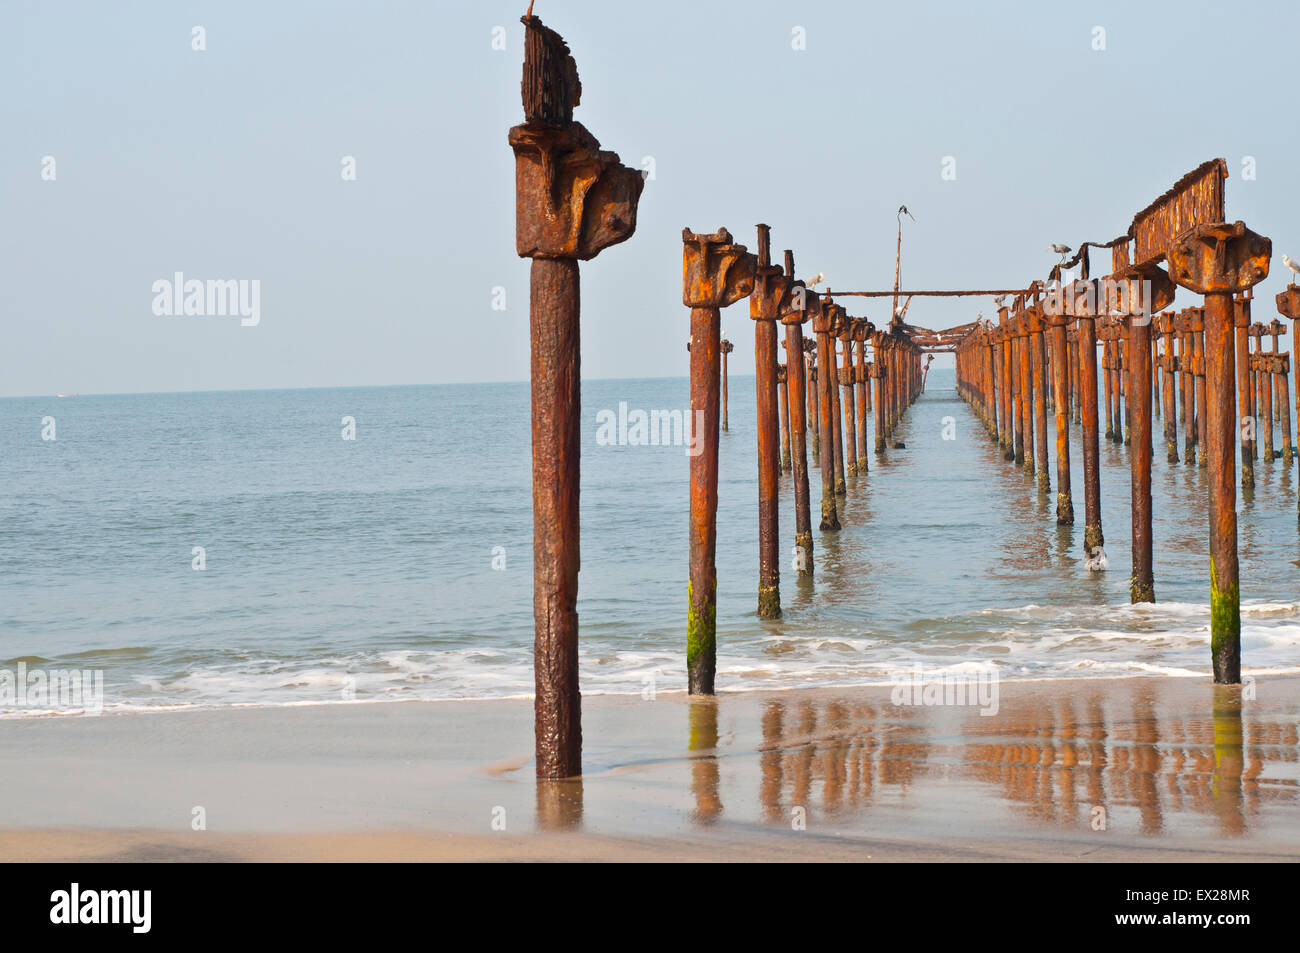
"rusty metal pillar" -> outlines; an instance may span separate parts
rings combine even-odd
[[[1077,330],[1071,329],[1067,333],[1068,355],[1071,370],[1070,403],[1073,422],[1081,425],[1079,349],[1077,335]]]
[[[869,387],[865,355],[867,338],[874,326],[864,318],[854,322],[852,337],[855,361],[853,369],[854,395],[856,400],[857,446],[857,466],[859,474],[865,475],[868,471],[867,428],[867,412],[869,408],[868,391]]]
[[[1292,321],[1292,354],[1296,361],[1300,362],[1300,288],[1293,283],[1276,296],[1276,305],[1280,314]],[[1296,412],[1297,439],[1300,440],[1300,375],[1298,375],[1295,388],[1296,398],[1295,408]],[[1286,432],[1291,433],[1291,427],[1288,423]]]
[[[1250,370],[1249,330],[1250,318],[1249,302],[1239,296],[1234,298],[1235,355],[1237,379],[1239,418],[1236,422],[1240,438],[1241,456],[1241,483],[1244,488],[1254,488],[1254,442],[1250,435],[1253,426],[1248,429],[1245,418],[1254,416],[1253,403],[1253,376]],[[1209,329],[1207,323],[1206,333],[1208,337]],[[1207,361],[1209,347],[1207,339]]]
[[[1265,461],[1272,463],[1274,459],[1273,430],[1273,389],[1272,374],[1263,349],[1263,337],[1266,332],[1262,324],[1254,323],[1251,330],[1257,341],[1256,352],[1252,359],[1255,369],[1257,404],[1257,427],[1256,436],[1259,437],[1259,427],[1262,422],[1263,432],[1262,446],[1260,453]]]
[[[842,428],[845,436],[845,467],[848,475],[857,476],[856,433],[856,417],[854,384],[852,328],[857,319],[851,318],[845,313],[838,337],[842,345],[843,363],[837,370],[837,377],[841,390],[841,402],[843,414]]]
[[[813,328],[816,338],[818,351],[817,374],[820,459],[822,482],[821,514],[820,531],[837,531],[841,528],[838,519],[835,497],[834,448],[834,425],[833,384],[827,368],[833,364],[831,329],[832,323],[833,300],[828,296],[821,300],[821,306],[812,315]]]
[[[1200,224],[1179,235],[1167,252],[1171,278],[1181,286],[1204,296],[1207,444],[1209,485],[1211,651],[1215,683],[1240,683],[1240,604],[1237,542],[1236,497],[1233,449],[1237,424],[1235,408],[1233,330],[1235,311],[1233,297],[1267,277],[1272,249],[1270,240],[1247,229],[1243,222]],[[1243,328],[1237,326],[1239,347]]]
[[[734,344],[724,337],[720,341],[721,364],[721,431],[729,431],[728,414],[728,356],[734,349]]]
[[[794,279],[793,251],[785,250],[785,275],[792,283],[787,307],[782,310],[780,319],[785,326],[787,359],[788,391],[790,398],[792,477],[795,499],[795,537],[794,566],[799,577],[811,577],[814,571],[813,545],[810,517],[810,494],[807,452],[807,416],[804,354],[806,350],[802,324],[810,318],[819,305],[817,296],[806,289],[803,282]]]
[[[1074,512],[1071,493],[1070,469],[1069,432],[1070,401],[1068,396],[1072,364],[1068,355],[1067,324],[1068,319],[1060,308],[1045,309],[1044,317],[1047,323],[1052,355],[1051,363],[1053,375],[1057,472],[1057,500],[1056,521],[1058,525],[1074,525]]]
[[[1273,338],[1272,353],[1275,398],[1274,404],[1282,439],[1281,458],[1285,466],[1290,467],[1293,460],[1293,455],[1288,374],[1289,370],[1289,355],[1280,350],[1280,336],[1285,330],[1285,325],[1275,318],[1269,325],[1270,334]]]
[[[1173,314],[1165,313],[1159,317],[1159,329],[1164,342],[1164,352],[1160,359],[1163,409],[1162,422],[1168,463],[1179,463],[1177,423],[1177,407],[1175,389],[1175,381],[1179,365],[1179,358],[1175,353],[1176,335]]]
[[[1017,316],[1017,338],[1020,384],[1023,392],[1021,406],[1023,417],[1022,424],[1022,454],[1020,461],[1026,474],[1033,477],[1035,470],[1034,436],[1034,392],[1032,366],[1032,333],[1030,329],[1028,312],[1022,310]]]
[[[874,418],[875,444],[875,454],[884,454],[886,447],[886,432],[885,415],[886,401],[884,392],[885,376],[885,342],[887,335],[883,330],[877,330],[871,335],[873,347],[873,360],[870,374],[875,382]]]
[[[1192,329],[1192,340],[1194,355],[1194,376],[1195,398],[1191,405],[1193,416],[1193,441],[1199,452],[1198,462],[1201,468],[1208,468],[1207,446],[1206,381],[1204,308],[1191,308],[1189,319]]]
[[[778,490],[779,458],[778,444],[777,343],[776,325],[781,310],[787,303],[791,280],[786,278],[782,266],[771,265],[769,227],[761,223],[758,227],[757,264],[750,300],[750,317],[755,321],[755,343],[758,455],[759,566],[758,614],[761,619],[780,619]]]
[[[786,365],[778,364],[777,369],[777,381],[780,439],[780,450],[779,471],[788,473],[791,467],[789,397],[787,384],[788,376],[788,359]]]
[[[1112,403],[1114,357],[1112,343],[1107,336],[1109,330],[1103,321],[1099,329],[1099,337],[1102,342],[1102,374],[1103,378],[1106,425],[1105,436],[1107,440],[1113,442],[1115,437],[1113,401]]]
[[[1019,316],[1011,318],[1007,328],[1009,338],[1011,357],[1011,374],[1013,385],[1014,462],[1019,466],[1023,466],[1026,458],[1024,446],[1025,434],[1025,376],[1021,370],[1022,341]]]
[[[1034,416],[1036,427],[1036,455],[1037,489],[1040,494],[1046,495],[1050,493],[1050,477],[1048,467],[1047,426],[1047,360],[1043,319],[1041,305],[1035,303],[1028,308],[1026,315],[1030,332],[1029,342],[1033,361],[1033,376],[1032,389],[1034,396]]]
[[[616,154],[600,150],[599,141],[571,116],[580,92],[576,65],[562,37],[526,14],[522,94],[525,122],[509,130],[508,140],[516,158],[516,243],[518,256],[531,258],[530,297],[535,655],[535,752],[537,777],[550,780],[581,774],[581,703],[578,678],[578,618],[576,608],[579,562],[580,335],[579,261],[592,259],[604,248],[630,238],[635,229],[637,206],[645,180],[639,171],[621,165]]]
[[[1099,470],[1099,446],[1098,369],[1095,324],[1095,309],[1074,308],[1077,319],[1077,336],[1079,356],[1082,453],[1084,469],[1085,523],[1084,547],[1087,567],[1091,570],[1104,569],[1106,565],[1102,525]]]
[[[813,463],[819,462],[820,444],[819,410],[820,406],[817,370],[817,340],[815,335],[804,340],[806,360],[808,423],[812,446],[811,458]],[[820,308],[820,297],[816,298],[818,308]],[[812,295],[810,290],[806,293]]]
[[[753,289],[756,258],[741,245],[735,245],[725,227],[714,234],[699,234],[683,229],[683,304],[691,309],[690,404],[692,426],[701,428],[697,439],[700,452],[690,457],[690,515],[687,645],[688,690],[692,694],[713,694],[716,665],[716,518],[718,495],[718,473],[721,342],[720,333],[720,309],[748,296]]]
[[[834,483],[834,491],[836,495],[846,495],[846,486],[842,418],[842,410],[840,406],[840,392],[838,348],[838,339],[845,314],[845,309],[833,304],[830,308],[831,320],[831,330],[829,334],[829,350],[827,354],[828,361],[824,369],[831,398],[832,413],[831,426],[832,441],[831,445]]]
[[[1130,584],[1130,603],[1154,602],[1151,477],[1153,452],[1152,335],[1152,316],[1173,302],[1175,289],[1165,272],[1157,266],[1144,265],[1130,266],[1128,244],[1122,243],[1112,248],[1113,276],[1106,284],[1112,291],[1107,310],[1120,314],[1127,325],[1128,361],[1128,417],[1130,428],[1132,574]]]

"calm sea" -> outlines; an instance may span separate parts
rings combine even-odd
[[[104,670],[105,710],[519,696],[532,693],[531,536],[528,385],[480,385],[0,399],[0,664]],[[1103,513],[1110,570],[1092,575],[1083,568],[1081,476],[1077,427],[1072,434],[1078,526],[1061,529],[1054,524],[1055,493],[1040,499],[1034,483],[1005,461],[953,389],[953,372],[936,370],[900,428],[906,448],[872,460],[869,475],[851,480],[839,535],[815,534],[815,580],[809,585],[782,571],[783,620],[758,621],[756,477],[753,378],[731,378],[730,432],[722,437],[718,559],[719,689],[737,690],[881,682],[919,662],[929,669],[993,662],[1007,679],[1208,674],[1206,477],[1200,468],[1167,464],[1158,440],[1154,476],[1156,605],[1129,607],[1129,484],[1126,449],[1103,441]],[[598,414],[687,408],[685,379],[585,381],[583,389],[581,636],[583,692],[641,692],[651,676],[657,691],[683,690],[688,458],[683,446],[606,445],[597,440]],[[1239,500],[1245,671],[1300,672],[1300,560],[1295,473],[1261,461],[1253,498]],[[782,477],[783,539],[793,541],[792,489]],[[46,416],[55,417],[55,440],[41,439]],[[348,417],[355,421],[355,439],[343,439]],[[956,439],[943,439],[948,416]]]

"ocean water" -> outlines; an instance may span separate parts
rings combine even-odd
[[[0,409],[0,666],[103,670],[105,711],[523,696],[532,693],[531,524],[528,385],[523,383],[4,399]],[[1082,561],[1082,470],[1076,426],[1071,434],[1078,525],[1057,528],[1054,500],[1005,460],[954,389],[953,371],[936,370],[899,429],[907,448],[871,458],[867,477],[850,478],[840,534],[814,534],[815,578],[801,584],[787,563],[780,580],[785,617],[772,623],[757,619],[757,492],[752,378],[731,377],[730,432],[722,435],[718,557],[718,688],[727,691],[883,682],[919,663],[930,671],[993,663],[1005,679],[1209,675],[1208,569],[1205,471],[1166,461],[1158,438],[1154,468],[1156,605],[1129,606],[1129,481],[1126,449],[1102,441],[1103,518],[1110,569],[1089,574]],[[687,408],[686,379],[583,382],[581,680],[585,694],[685,690],[687,459],[685,446],[606,445],[597,439],[600,412]],[[1300,554],[1294,469],[1260,462],[1254,494],[1239,500],[1244,671],[1254,674],[1300,672]],[[782,475],[782,537],[793,544],[792,487]],[[45,416],[55,417],[56,440],[41,439]],[[355,419],[355,440],[343,440],[344,416]],[[41,713],[27,706],[2,711],[12,718]],[[205,569],[193,569],[194,547],[203,547]],[[950,416],[956,439],[943,439]]]

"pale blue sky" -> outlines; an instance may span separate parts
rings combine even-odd
[[[41,2],[6,0],[0,7],[0,324],[0,395],[523,380],[528,376],[527,263],[513,253],[513,160],[505,134],[520,118],[521,2]],[[1282,251],[1300,257],[1294,69],[1300,7],[1289,3],[885,4],[777,1],[628,3],[537,0],[536,13],[569,40],[585,87],[576,117],[630,166],[654,156],[634,238],[582,266],[584,377],[684,376],[687,314],[680,301],[681,228],[727,228],[752,247],[755,223],[771,224],[774,249],[794,248],[800,274],[825,270],[834,289],[890,286],[896,208],[906,202],[918,220],[904,232],[904,285],[931,288],[1016,284],[1046,275],[1049,241],[1108,240],[1123,231],[1136,211],[1207,157],[1229,160],[1228,213],[1274,239],[1274,269],[1260,296],[1285,285]],[[187,277],[261,280],[261,324],[242,328],[237,317],[167,318],[152,314],[152,283],[182,270]],[[966,322],[989,301],[916,302],[908,319],[933,328]],[[752,361],[751,325],[743,303],[723,314],[739,373]],[[342,156],[356,156],[358,181],[341,180]],[[191,50],[192,26],[205,26],[207,51]],[[57,180],[41,181],[43,156],[55,157]],[[941,180],[941,161],[955,156],[957,181]],[[506,27],[507,50],[492,50],[492,28]],[[506,311],[491,310],[493,287],[506,288]],[[1258,178],[1242,180],[1242,157],[1254,156]],[[806,30],[807,50],[791,49],[793,27]],[[868,303],[849,310],[880,318],[887,307]],[[1106,50],[1092,50],[1094,26],[1106,29]]]

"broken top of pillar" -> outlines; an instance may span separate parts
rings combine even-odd
[[[694,232],[685,227],[682,234],[683,246],[683,304],[688,307],[719,308],[727,306],[751,294],[754,286],[757,258],[742,245],[733,244],[731,234],[724,227],[711,234]],[[729,351],[735,346],[724,340],[724,350]]]
[[[526,122],[509,130],[508,139],[516,158],[516,244],[519,257],[590,260],[606,247],[629,239],[635,230],[637,209],[645,179],[640,171],[621,165],[618,154],[600,149],[599,141],[582,124],[572,119],[573,108],[578,105],[581,91],[576,65],[563,39],[534,16],[520,18],[526,27],[525,56],[521,89]]]
[[[770,227],[761,223],[757,228],[758,232],[757,267],[755,271],[753,291],[750,296],[750,318],[761,321],[776,321],[789,305],[789,296],[794,279],[786,276],[784,267],[770,263],[769,239]]]
[[[806,288],[805,281],[792,278],[787,295],[781,303],[779,318],[784,325],[798,325],[813,318],[821,308],[821,299],[816,293]]]
[[[1271,240],[1248,229],[1242,221],[1230,224],[1221,222],[1196,225],[1179,235],[1167,251],[1171,278],[1180,286],[1199,294],[1235,293],[1245,291],[1268,276],[1272,249]]]
[[[1291,320],[1300,320],[1300,287],[1293,285],[1288,286],[1285,290],[1276,296],[1276,306],[1279,313]]]
[[[1105,299],[1101,304],[1106,312],[1127,318],[1143,317],[1147,319],[1171,305],[1175,299],[1176,286],[1165,271],[1156,262],[1150,261],[1133,266],[1129,265],[1117,269],[1115,273],[1102,280],[1101,287]]]
[[[817,312],[813,314],[813,331],[818,334],[826,333],[834,335],[838,333],[839,322],[843,320],[845,309],[837,304],[827,295],[821,299],[821,305]]]

